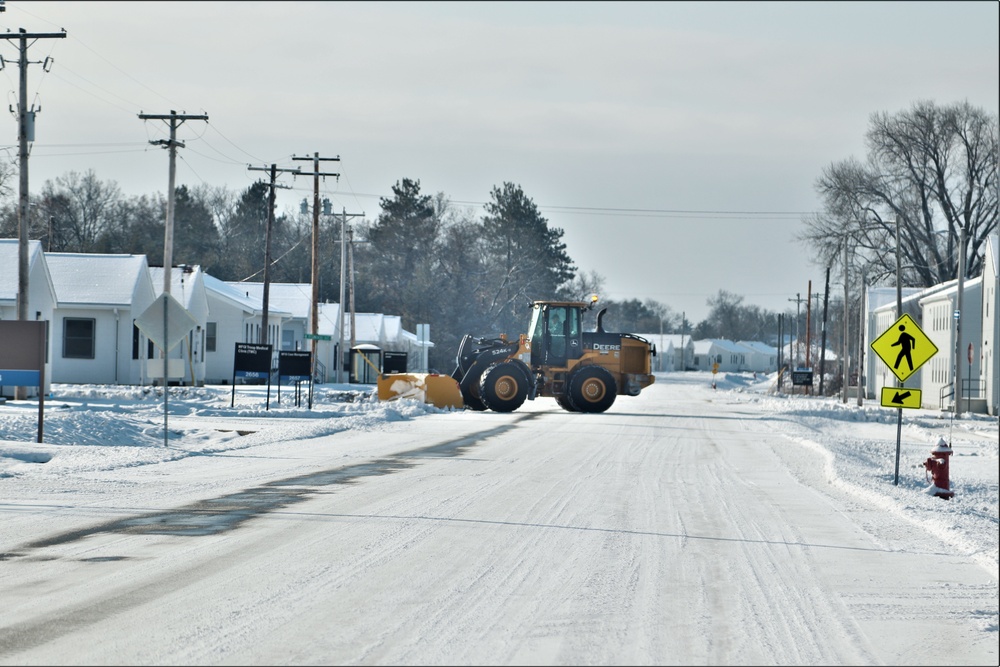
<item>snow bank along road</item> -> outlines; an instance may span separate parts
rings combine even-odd
[[[302,437],[288,419],[246,421],[240,449],[157,464],[77,473],[63,478],[61,489],[32,483],[28,476],[4,480],[0,543],[0,664],[916,664],[997,665],[997,632],[976,621],[996,616],[997,582],[990,572],[931,535],[828,483],[822,453],[802,444],[803,427],[698,386],[671,382],[668,377],[635,398],[620,398],[609,412],[597,415],[570,414],[542,398],[511,414],[439,411],[320,437]]]

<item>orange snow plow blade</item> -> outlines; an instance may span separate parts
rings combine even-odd
[[[460,388],[458,383],[452,376],[429,373],[383,373],[378,375],[377,386],[377,392],[379,400],[388,401],[404,398],[412,399],[431,404],[439,408],[463,408],[464,404]]]

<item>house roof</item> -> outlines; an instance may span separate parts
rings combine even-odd
[[[148,269],[145,255],[48,252],[45,256],[56,294],[57,302],[60,306],[79,304],[130,307],[133,301],[135,289],[143,274]]]
[[[312,283],[269,283],[269,308],[277,308],[284,312],[290,313],[292,317],[308,320],[311,316],[312,296]],[[225,281],[231,286],[262,302],[263,296],[263,282],[253,282]]]
[[[685,347],[689,346],[692,342],[692,336],[689,334],[670,334],[648,333],[638,333],[637,335],[653,343],[667,347],[680,347],[682,337],[684,342]]]
[[[738,341],[737,345],[743,346],[748,348],[755,352],[767,355],[777,354],[778,348],[771,346],[759,341]]]
[[[339,304],[333,303],[321,303],[317,305],[318,313],[318,323],[317,332],[322,335],[339,336],[339,323],[340,311]],[[345,320],[344,324],[345,332],[349,327],[349,323],[347,314],[345,314]]]
[[[380,313],[355,313],[354,318],[355,330],[354,341],[381,341],[382,321],[384,316]],[[350,333],[350,319],[348,316],[345,320],[345,331]]]
[[[190,311],[193,305],[192,300],[196,295],[195,290],[190,287],[197,283],[200,278],[204,289],[204,273],[199,265],[185,268],[177,267],[172,267],[170,274],[171,282],[170,295]],[[163,293],[164,268],[160,267],[149,267],[150,276],[153,282],[153,286],[157,297]]]
[[[0,239],[0,301],[11,301],[16,303],[19,290],[19,239]],[[38,261],[43,261],[42,267],[48,275],[47,266],[42,258],[42,246],[38,240],[28,240],[28,256],[29,274]],[[51,285],[51,275],[49,274],[49,288],[54,290]]]
[[[739,353],[746,352],[742,349],[734,342],[724,339],[703,339],[694,342],[695,354],[702,354],[708,352],[714,346],[730,352]]]
[[[986,241],[986,260],[991,262],[991,268],[994,276],[1000,275],[1000,234],[991,234]]]
[[[957,278],[953,280],[926,288],[903,288],[900,290],[903,304],[908,305],[914,303],[919,305],[919,301],[945,289],[952,285],[957,285]],[[871,310],[873,313],[877,311],[888,310],[894,310],[896,305],[895,288],[892,288],[892,299]]]
[[[202,278],[205,282],[205,289],[220,298],[230,302],[239,308],[242,308],[255,314],[264,312],[264,306],[263,301],[249,297],[246,292],[238,290],[230,284],[206,273]],[[269,298],[268,309],[271,313],[275,312],[270,303]]]
[[[958,294],[958,279],[945,284],[947,286],[940,289],[932,291],[918,300],[919,305],[923,306],[924,304],[944,300],[950,300]],[[963,291],[982,285],[982,275],[973,278],[964,280],[962,285]]]

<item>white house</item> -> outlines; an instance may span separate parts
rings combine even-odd
[[[268,284],[268,301],[269,309],[276,309],[290,316],[283,320],[280,343],[276,347],[281,350],[312,350],[309,342],[305,337],[306,332],[311,334],[312,283],[272,283]],[[263,304],[263,282],[226,281],[230,286]],[[317,304],[318,311],[321,304]]]
[[[263,305],[261,301],[247,295],[245,291],[237,288],[208,274],[204,274],[203,278],[208,304],[209,315],[206,323],[204,352],[205,360],[205,382],[211,384],[227,384],[233,380],[236,343],[259,343],[264,340],[262,328],[263,320]],[[280,345],[283,323],[291,318],[291,314],[273,307],[269,298],[267,342],[272,345],[274,353],[273,368],[277,363],[277,355]]]
[[[777,371],[778,355],[778,350],[777,348],[758,341],[737,341],[738,346],[745,347],[748,351],[746,356],[747,362],[747,367],[745,370],[762,373],[769,373]]]
[[[922,392],[922,407],[938,409],[954,408],[956,399],[962,399],[958,411],[963,411],[968,399],[982,402],[982,388],[978,385],[981,375],[980,358],[975,354],[971,364],[966,365],[966,345],[972,345],[974,349],[981,349],[982,327],[982,276],[963,281],[960,341],[956,337],[956,322],[954,315],[958,307],[958,281],[949,282],[947,287],[919,299],[923,315],[921,327],[924,333],[937,347],[938,351],[921,369],[919,386]],[[955,362],[961,363],[962,391],[957,391],[954,385]]]
[[[145,255],[64,253],[44,253],[58,301],[50,329],[54,359],[52,381],[62,383],[141,384],[145,381],[145,360],[149,357],[148,339],[133,323],[154,301],[154,291]]]
[[[653,370],[660,372],[690,370],[694,364],[694,344],[691,334],[664,334],[656,333],[650,334],[638,334],[656,346],[657,357],[653,359]]]
[[[340,344],[340,305],[336,303],[319,303],[318,308],[318,334],[325,338],[317,341],[316,350],[317,361],[316,368],[316,381],[320,383],[328,381],[340,381],[345,382],[349,380],[346,370],[338,376],[338,352]],[[348,314],[344,313],[345,329],[349,327]],[[350,339],[345,335],[344,348],[349,347]],[[344,359],[344,355],[340,355],[340,359]],[[312,349],[307,345],[305,349]]]
[[[204,283],[203,273],[200,266],[181,265],[171,268],[170,295],[179,302],[195,321],[194,326],[185,338],[168,353],[168,360],[177,360],[168,362],[168,378],[177,380],[182,384],[201,387],[205,382],[205,355],[206,329],[209,313],[208,300]],[[150,267],[149,271],[157,297],[163,293],[164,273],[163,267]],[[150,367],[148,375],[154,383],[158,381],[162,383],[163,363],[157,359]]]
[[[717,368],[718,372],[738,372],[747,370],[747,359],[748,349],[738,346],[735,342],[724,339],[702,339],[694,342],[694,355],[693,366],[695,370],[709,371],[713,370],[714,364],[718,364]]]
[[[56,294],[40,242],[30,239],[27,244],[28,256],[28,297],[27,312],[31,320],[46,321],[50,322],[45,367],[45,386],[41,393],[48,394],[51,390],[51,378],[53,370],[52,356],[53,344],[51,324],[56,303]],[[20,268],[19,257],[20,247],[18,239],[0,239],[0,320],[19,320],[18,297],[20,289],[19,276]],[[0,396],[14,399],[14,387],[0,386]],[[27,388],[30,395],[35,395],[37,388]]]
[[[980,364],[982,381],[984,388],[987,413],[994,416],[1000,414],[1000,359],[996,347],[1000,338],[1000,317],[997,312],[1000,307],[1000,235],[994,234],[987,238],[984,260],[984,268],[982,276],[982,344],[980,350]]]

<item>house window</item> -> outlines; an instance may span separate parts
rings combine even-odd
[[[135,360],[139,359],[140,345],[141,340],[140,331],[135,325],[135,321],[133,319],[132,342],[132,354],[131,358]]]
[[[95,319],[89,318],[64,318],[64,333],[63,358],[95,359]]]
[[[206,331],[205,348],[206,352],[216,352],[217,332],[217,322],[206,322]]]

